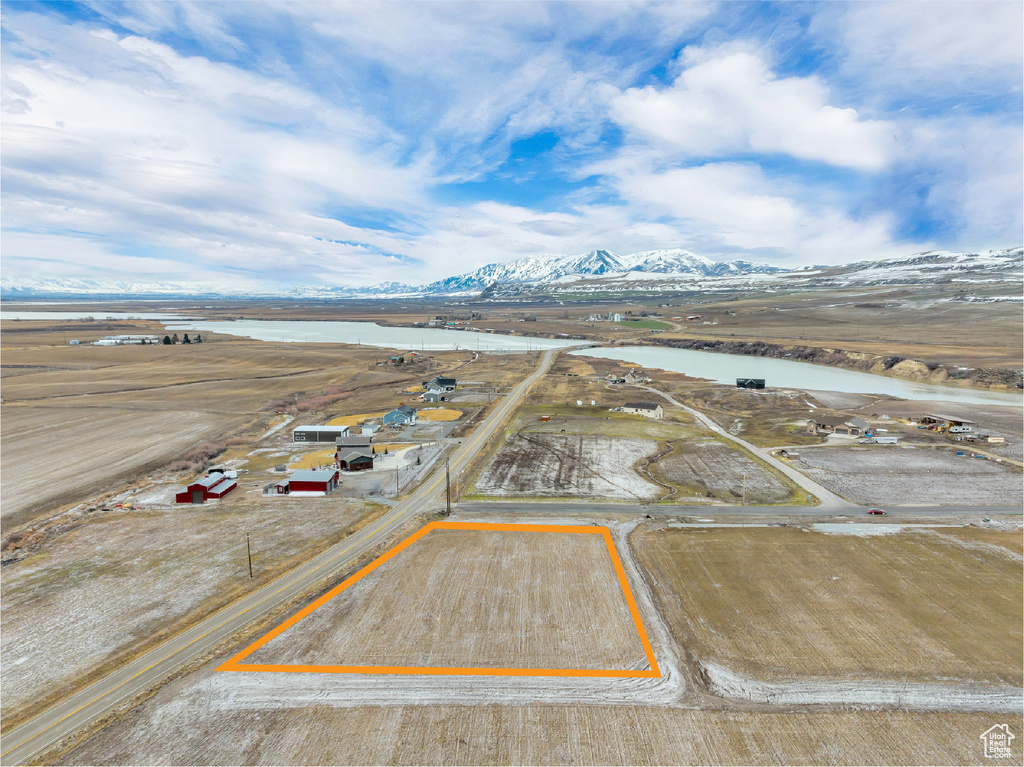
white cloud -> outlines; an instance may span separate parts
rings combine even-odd
[[[821,37],[822,44],[840,50],[839,58],[847,81],[867,98],[896,99],[912,102],[923,95],[954,99],[960,92],[968,100],[983,94],[1020,92],[1024,55],[1021,44],[1021,30],[1024,25],[1024,5],[1017,0],[945,0],[941,2],[860,2],[823,4],[811,22],[811,30]]]
[[[635,134],[692,157],[712,157],[734,152],[775,153],[847,167],[876,170],[887,165],[890,127],[885,121],[862,119],[854,108],[831,106],[827,87],[816,77],[776,77],[759,53],[745,47],[730,46],[709,51],[689,48],[684,52],[684,68],[671,87],[660,89],[653,86],[629,89],[612,100],[613,117]]]
[[[767,177],[756,164],[711,163],[701,166],[654,171],[637,168],[621,172],[616,181],[620,194],[632,203],[646,207],[652,216],[668,214],[686,225],[694,239],[714,246],[746,250],[777,249],[784,261],[836,263],[853,259],[894,255],[907,252],[908,245],[895,245],[890,234],[892,222],[888,217],[877,215],[856,221],[834,206],[798,202],[793,195],[799,191],[791,182],[780,182]]]

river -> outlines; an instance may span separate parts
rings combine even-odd
[[[523,337],[519,336],[439,329],[382,326],[371,322],[283,320],[248,320],[214,321],[196,320],[192,321],[167,323],[168,332],[189,331],[200,331],[247,337],[265,341],[288,342],[321,342],[355,344],[404,350],[447,350],[460,349],[486,351],[536,351],[580,344],[577,340]]]
[[[986,405],[1024,406],[1021,394],[921,383],[829,366],[774,358],[730,354],[664,347],[637,347],[597,348],[570,352],[574,354],[631,362],[641,367],[672,371],[725,384],[734,384],[738,377],[765,378],[768,387],[792,388],[882,395],[911,400],[934,400]]]

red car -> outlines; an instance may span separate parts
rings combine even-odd
[[[871,508],[866,512],[870,515],[886,515],[886,511],[876,508]]]

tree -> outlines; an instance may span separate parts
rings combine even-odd
[[[162,342],[164,345],[168,345],[172,344],[172,342],[171,338],[167,335],[165,335]]]
[[[188,334],[186,332],[183,337],[182,342],[184,344],[191,344],[192,342],[189,338]]]
[[[171,344],[175,344],[179,343],[179,338],[177,334],[177,333],[173,334],[173,335],[171,339]]]

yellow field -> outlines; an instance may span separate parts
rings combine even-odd
[[[383,443],[379,444],[370,445],[374,453],[384,453],[385,451],[392,453],[413,446],[413,443]]]
[[[355,426],[368,419],[378,418],[384,415],[385,411],[380,412],[366,413],[335,417],[326,423],[330,426]]]
[[[420,420],[431,421],[452,421],[457,420],[461,417],[462,412],[458,410],[447,408],[438,408],[434,409],[422,409],[417,412],[417,416]]]
[[[305,455],[297,462],[288,465],[288,469],[313,469],[326,464],[333,464],[335,453],[334,447],[312,452]]]

